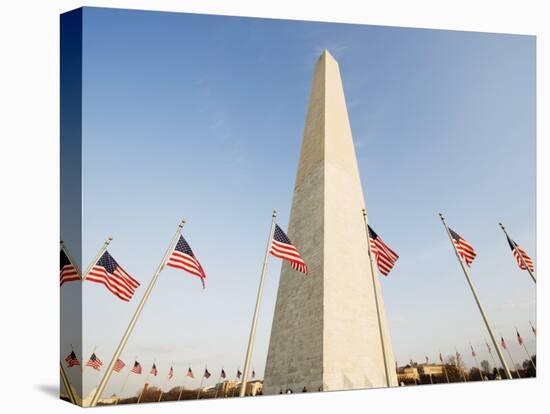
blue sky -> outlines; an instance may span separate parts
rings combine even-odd
[[[502,221],[516,240],[535,258],[535,37],[527,36],[460,32],[88,8],[84,10],[83,95],[83,261],[89,262],[108,235],[115,237],[109,252],[143,284],[130,304],[121,302],[99,285],[84,283],[84,353],[89,354],[96,345],[98,355],[107,364],[181,217],[188,219],[184,234],[207,271],[207,289],[202,291],[199,280],[174,269],[165,269],[122,356],[128,364],[137,355],[147,371],[155,359],[161,374],[152,385],[163,385],[171,362],[176,369],[175,384],[182,384],[188,363],[199,375],[207,364],[214,384],[222,365],[231,377],[242,365],[272,208],[278,208],[280,226],[286,229],[314,64],[324,47],[339,61],[370,223],[383,239],[401,255],[394,271],[381,281],[395,356],[399,363],[453,354],[456,345],[470,366],[468,343],[472,342],[481,360],[487,358],[484,346],[486,331],[437,215],[442,210],[450,226],[471,242],[479,253],[470,273],[497,335],[503,332],[517,361],[526,357],[513,339],[517,325],[533,353],[536,347],[527,321],[535,321],[535,289],[528,276],[516,266],[498,222]],[[263,375],[281,262],[271,259],[252,363],[258,375]],[[101,376],[90,369],[85,373],[85,394],[98,384]],[[105,395],[118,392],[125,374],[114,374]],[[133,375],[124,394],[133,394],[145,379]],[[74,286],[63,286],[63,295],[70,295]],[[185,384],[198,386],[199,380]]]

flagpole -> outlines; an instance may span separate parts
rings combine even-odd
[[[507,352],[509,358],[514,368],[516,368],[516,369],[516,372],[517,378],[521,378],[520,374],[519,373],[519,369],[517,369],[516,366],[516,364],[513,358],[512,357],[510,350],[509,351],[508,346],[505,347],[505,348]],[[501,333],[501,338],[503,338],[502,334]],[[512,379],[511,377],[510,379]]]
[[[460,354],[455,346],[454,348],[455,350],[456,365],[458,370],[462,373],[462,377],[464,382],[467,382],[464,372],[460,365]]]
[[[488,351],[492,360],[494,367],[497,371],[497,376],[494,378],[497,379],[501,379],[500,374],[500,372],[493,354],[486,340],[486,346],[487,344]]]
[[[484,378],[481,367],[478,361],[477,356],[477,355],[473,349],[473,348],[470,342],[470,346],[472,351],[472,356],[478,368],[480,374],[480,378],[483,382],[484,380]]]
[[[164,384],[160,390],[160,394],[157,402],[160,402],[163,394],[163,389],[167,384],[169,380],[168,378],[167,378],[164,383]],[[171,363],[171,368],[173,368],[173,360]]]
[[[70,401],[72,403],[76,405],[77,404],[76,399],[71,386],[68,378],[65,372],[62,362],[60,360],[60,372],[62,380],[64,386]]]
[[[207,371],[207,367],[205,364],[205,370],[201,379],[201,380],[198,391],[197,396],[197,400],[201,399],[200,398],[200,395],[201,393],[204,380],[206,371]]]
[[[104,375],[89,406],[94,407],[97,403],[102,394],[109,379],[112,373],[112,370],[116,361],[120,356],[126,344],[143,309],[143,308],[156,284],[161,272],[164,268],[169,255],[174,248],[186,220],[182,220],[179,225],[167,249],[146,290],[136,309],[136,310],[122,338]]]
[[[455,245],[454,246],[453,240],[448,227],[442,214],[439,213],[440,218],[445,228],[454,251],[456,256],[463,271],[467,281],[487,329],[503,368],[508,379],[512,379],[512,377],[509,369],[491,328],[480,301],[476,291],[470,278],[469,273],[466,268],[463,261],[459,255]]]
[[[124,390],[128,380],[131,373],[131,369],[129,368],[128,372],[120,390],[114,405],[118,405],[119,400],[121,399],[122,393]]]
[[[136,402],[136,404],[139,404],[140,402],[146,387],[147,387],[149,378],[151,374],[149,372],[146,377],[144,385]]]
[[[536,366],[531,355],[528,350],[522,338],[521,343],[521,344],[525,351],[531,363],[531,364],[536,371]],[[516,327],[516,330],[519,334],[519,332]]]
[[[252,321],[248,343],[242,376],[242,382],[239,396],[241,397],[245,396],[246,390],[246,385],[248,376],[248,372],[253,350],[257,323],[264,285],[265,275],[267,271],[269,255],[274,232],[275,226],[275,219],[277,216],[277,211],[273,209],[271,226],[264,259],[258,288],[255,308]]]
[[[220,387],[216,387],[216,391],[215,394],[214,399],[216,399],[218,394],[219,388]],[[218,379],[218,384],[222,383],[221,382],[222,377],[222,373],[220,371],[219,381]],[[222,371],[223,373],[223,369],[224,369],[222,365]]]
[[[386,348],[382,326],[380,308],[379,300],[378,295],[373,260],[371,252],[370,239],[368,228],[367,217],[367,213],[365,207],[362,210],[367,240],[368,253],[371,272],[373,288],[374,293],[377,316],[382,353],[384,363],[384,367],[386,379],[386,383],[387,387],[391,387],[389,367],[388,366],[386,352]]]
[[[537,283],[536,279],[532,272],[527,265],[522,254],[518,251],[518,255],[520,258],[523,265],[528,272],[530,276],[535,284]],[[499,224],[501,228],[505,234],[508,240],[512,240],[513,241],[515,250],[518,247],[513,240],[509,236],[503,224],[499,222]]]
[[[82,280],[82,274],[80,269],[66,247],[63,240],[60,241],[61,248],[64,252],[73,266],[74,266],[80,279]]]
[[[112,237],[108,237],[99,251],[92,261],[87,267],[85,272],[81,275],[81,279],[84,281],[93,267],[98,261],[107,249],[109,245],[113,239]]]
[[[445,374],[447,382],[448,383],[450,383],[448,375],[445,364],[443,362],[443,370]]]
[[[180,401],[182,394],[184,389],[185,379],[187,377],[187,373],[186,373],[186,377],[184,377],[183,382],[182,380],[182,384],[178,397],[178,399],[176,400]]]

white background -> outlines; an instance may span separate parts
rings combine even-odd
[[[549,12],[544,9],[545,1],[430,1],[426,0],[373,2],[369,1],[255,1],[251,0],[201,1],[136,0],[118,1],[53,1],[3,2],[0,17],[0,140],[0,172],[2,201],[0,209],[1,294],[0,377],[2,393],[2,409],[6,412],[71,412],[79,409],[57,399],[58,369],[58,286],[50,276],[58,271],[59,209],[59,13],[84,5],[165,10],[400,26],[528,34],[537,35],[537,117],[538,277],[538,348],[538,379],[532,380],[491,382],[484,384],[449,385],[379,390],[354,391],[272,397],[102,408],[101,412],[200,412],[268,412],[316,410],[335,412],[345,410],[384,412],[401,410],[411,412],[523,412],[548,410],[549,403],[542,390],[549,390],[547,349],[548,291],[545,281],[548,265],[548,221],[544,213],[548,206],[548,167],[543,163],[549,156],[548,134],[550,54]]]

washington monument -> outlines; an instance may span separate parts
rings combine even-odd
[[[264,379],[264,394],[275,394],[290,388],[297,393],[305,387],[308,391],[354,389],[397,385],[393,354],[377,274],[374,279],[379,301],[380,324],[379,325],[362,210],[365,206],[338,63],[325,49],[315,66],[294,192],[288,232],[290,238],[299,249],[309,268],[309,275],[304,276],[295,272],[287,262],[283,264],[278,291]]]

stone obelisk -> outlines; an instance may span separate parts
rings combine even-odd
[[[367,239],[362,212],[365,205],[338,64],[326,49],[316,62],[293,198],[288,235],[301,253],[309,268],[309,275],[305,276],[296,272],[285,262],[282,268],[264,378],[264,394],[275,394],[290,388],[295,392],[301,392],[305,385],[308,391],[354,389],[387,386],[384,356],[388,367],[390,385],[397,385],[393,354],[383,306],[378,277],[376,279],[385,348],[383,352],[367,246]]]

